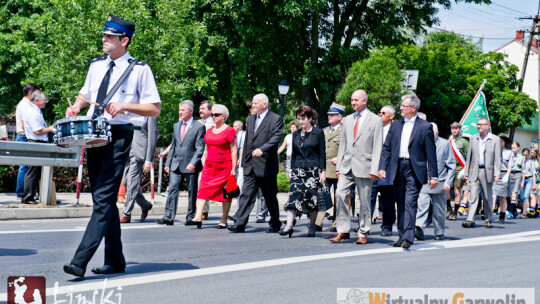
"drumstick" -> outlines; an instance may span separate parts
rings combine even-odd
[[[72,107],[72,105],[70,101],[70,98],[67,98],[68,103],[70,107],[71,109]]]
[[[86,99],[86,98],[80,96],[77,98],[79,98],[85,102],[90,103],[88,104],[92,104],[96,106],[99,106],[100,104]]]

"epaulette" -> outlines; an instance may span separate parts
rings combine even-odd
[[[143,66],[147,64],[146,63],[145,61],[140,62],[142,61],[137,61],[136,59],[136,63],[134,64]],[[128,62],[130,63],[135,59],[128,59]]]
[[[106,55],[98,57],[97,57],[90,60],[89,59],[89,64],[93,63],[94,62],[107,59],[108,56]]]

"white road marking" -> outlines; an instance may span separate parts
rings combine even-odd
[[[39,230],[22,230],[4,231],[0,231],[0,235],[12,234],[16,234],[39,233],[49,233],[66,232],[70,232],[85,231],[86,227],[76,227],[74,228],[59,229]],[[139,224],[141,225],[133,224],[134,225],[130,224],[131,225],[123,226],[121,228],[122,230],[139,229],[163,228],[163,226],[155,225],[151,225]]]
[[[107,279],[106,286],[107,289],[160,282],[232,272],[251,270],[292,264],[342,258],[354,257],[388,253],[396,253],[411,254],[411,252],[420,251],[483,246],[515,243],[522,242],[540,241],[540,230],[517,233],[493,236],[481,237],[458,240],[451,240],[417,245],[413,245],[410,250],[405,251],[400,248],[383,248],[367,250],[358,250],[336,253],[294,257],[228,265],[197,269],[173,271],[169,272],[150,275],[136,276],[132,276],[121,278]],[[61,286],[55,291],[53,287],[47,288],[46,293],[49,296],[54,294],[58,295],[91,291],[104,289],[104,281],[100,281]],[[7,301],[7,292],[0,294],[0,301]]]

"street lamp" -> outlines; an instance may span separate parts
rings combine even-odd
[[[285,97],[288,93],[290,85],[289,85],[285,79],[278,84],[278,89],[281,96],[280,100],[281,108],[281,117],[285,116],[284,115],[284,99]]]

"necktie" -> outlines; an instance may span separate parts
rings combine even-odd
[[[110,66],[102,81],[98,90],[98,93],[96,101],[97,103],[101,104],[104,99],[106,98],[109,84],[110,80],[110,76],[112,72],[115,65],[114,61],[110,61]]]
[[[187,123],[185,122],[184,121],[183,126],[181,134],[181,141],[183,141],[183,137],[184,138],[187,127]]]
[[[356,121],[354,127],[354,137],[356,140],[357,135],[359,122],[360,116],[360,114],[357,114]]]
[[[258,128],[260,123],[260,115],[257,115],[257,117],[255,123],[254,134],[256,134]]]

